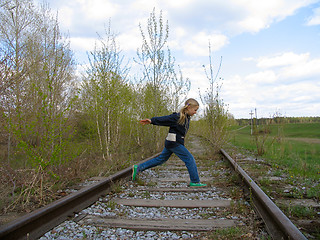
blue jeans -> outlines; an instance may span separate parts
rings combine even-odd
[[[161,154],[158,156],[143,163],[138,165],[137,172],[141,172],[147,169],[157,166],[166,162],[172,154],[173,153],[175,153],[185,164],[188,170],[190,178],[191,183],[199,183],[200,181],[196,164],[194,157],[192,155],[185,146],[184,146],[180,144],[176,147],[170,148],[164,148]]]

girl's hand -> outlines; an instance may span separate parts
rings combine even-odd
[[[142,119],[144,120],[140,120],[139,123],[143,125],[150,124],[151,124],[151,120],[149,119]]]

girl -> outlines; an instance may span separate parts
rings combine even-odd
[[[189,186],[202,187],[207,185],[200,183],[198,172],[195,160],[191,153],[185,148],[184,143],[184,139],[189,127],[190,117],[194,115],[197,111],[199,107],[199,103],[195,99],[191,98],[185,102],[185,106],[181,108],[180,112],[171,114],[171,115],[159,117],[154,117],[150,119],[144,119],[139,122],[143,125],[150,124],[169,127],[169,132],[165,141],[165,147],[160,155],[157,157],[138,165],[133,165],[132,170],[132,180],[135,180],[137,173],[141,172],[145,170],[162,164],[168,160],[170,156],[174,153],[184,162],[188,170],[190,178],[190,182]]]

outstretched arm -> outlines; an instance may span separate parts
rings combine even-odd
[[[150,124],[151,124],[151,120],[149,119],[142,119],[144,120],[140,120],[139,123],[143,125]]]

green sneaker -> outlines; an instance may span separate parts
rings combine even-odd
[[[132,180],[133,182],[136,178],[137,172],[137,168],[138,166],[137,165],[133,165],[132,168]]]
[[[201,182],[197,183],[194,183],[190,182],[189,186],[192,187],[203,187],[207,186],[207,184],[199,183]]]

